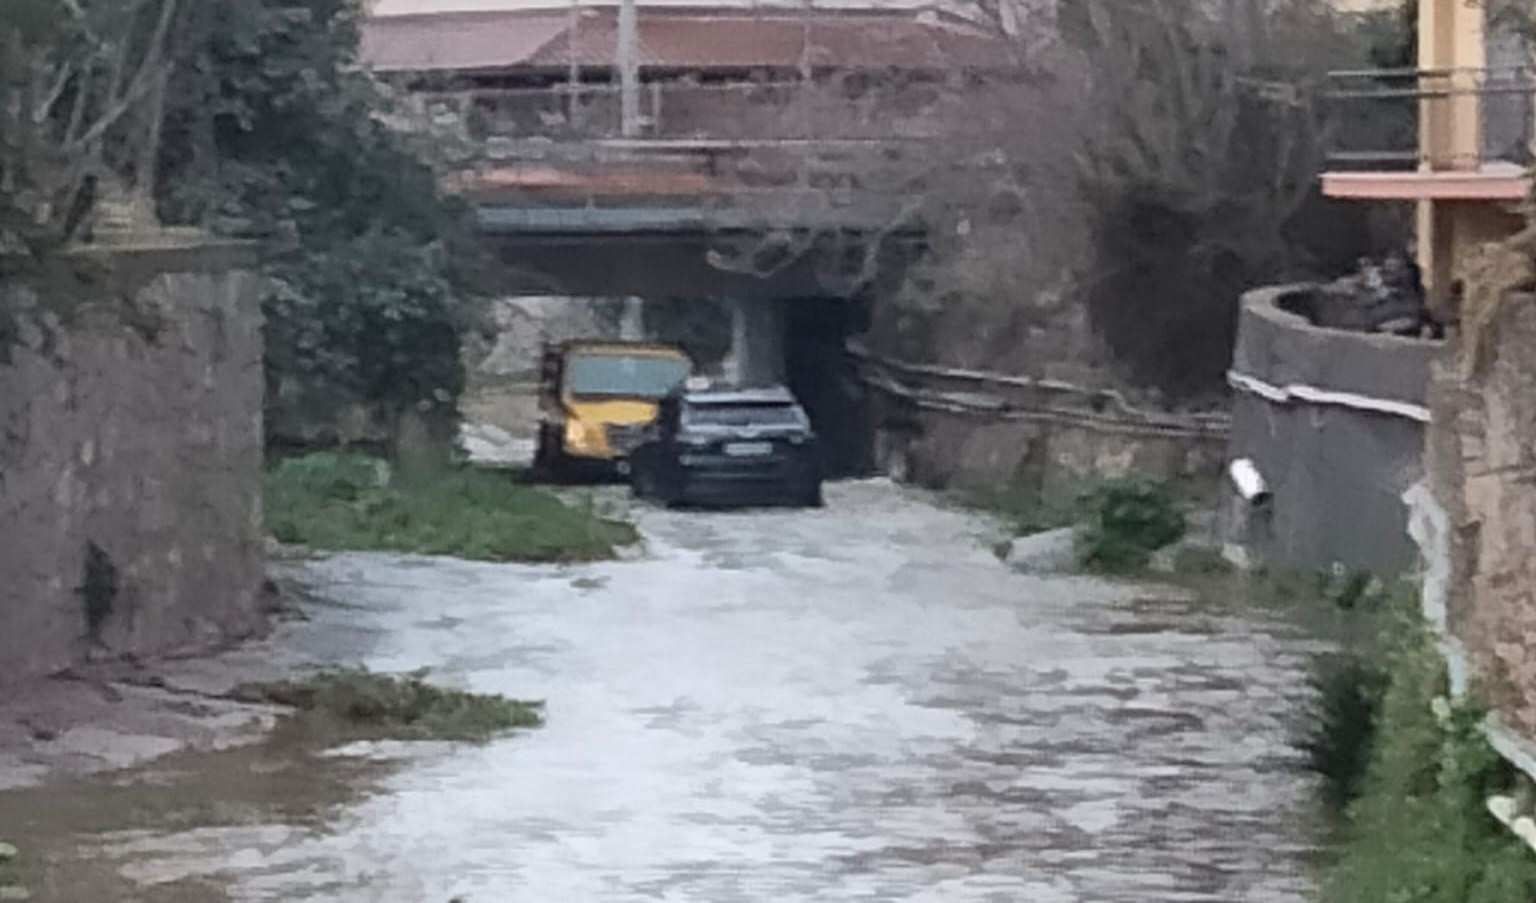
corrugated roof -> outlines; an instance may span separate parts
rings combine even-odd
[[[1008,44],[953,18],[906,10],[819,10],[807,14],[762,10],[641,7],[638,19],[638,55],[642,67],[691,70],[772,68],[796,69],[804,59],[812,65],[911,69],[1006,67],[1011,59]],[[588,67],[613,66],[617,49],[617,11],[606,8],[584,10],[573,29],[569,14],[519,11],[400,16],[373,19],[364,26],[364,60],[383,71],[458,71],[519,68],[560,70],[574,63]]]

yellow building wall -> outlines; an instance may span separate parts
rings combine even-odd
[[[1502,241],[1519,232],[1525,225],[1524,217],[1516,210],[1506,204],[1478,201],[1421,203],[1418,224],[1418,256],[1430,297],[1437,305],[1445,299],[1459,273],[1462,264],[1472,252],[1487,243]]]
[[[1480,73],[1487,65],[1484,3],[1477,0],[1421,0],[1419,7],[1419,68],[1429,73],[1420,81],[1424,91],[1448,90],[1457,93],[1448,98],[1430,98],[1421,102],[1420,139],[1424,169],[1469,169],[1479,167],[1482,148],[1478,89]],[[1417,253],[1431,297],[1443,300],[1450,289],[1462,260],[1481,244],[1506,239],[1524,226],[1523,217],[1503,203],[1480,201],[1420,201],[1417,209]]]

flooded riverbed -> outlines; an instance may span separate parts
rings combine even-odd
[[[984,522],[883,482],[835,486],[826,511],[640,514],[650,548],[642,560],[568,568],[509,566],[351,554],[289,567],[333,601],[233,659],[361,664],[389,673],[425,668],[444,684],[548,701],[548,726],[478,746],[439,744],[330,748],[285,737],[255,748],[163,760],[143,770],[0,795],[0,833],[27,846],[34,899],[70,901],[301,901],[463,903],[902,901],[1072,901],[1299,901],[1309,898],[1310,788],[1287,741],[1315,644],[1279,618],[1140,586],[1013,575],[988,550]],[[188,685],[220,664],[188,667]]]

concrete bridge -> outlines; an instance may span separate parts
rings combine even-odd
[[[934,148],[952,133],[954,100],[971,79],[1013,71],[1007,42],[963,19],[910,9],[848,10],[642,7],[629,28],[614,8],[557,5],[545,10],[400,16],[372,19],[364,29],[364,58],[408,103],[398,125],[432,134],[457,162],[453,187],[474,202],[487,237],[510,267],[507,294],[709,299],[730,306],[737,375],[747,382],[778,381],[786,377],[786,333],[796,321],[816,330],[850,318],[803,314],[810,302],[843,305],[864,301],[903,264],[923,235],[916,212],[926,191]]]

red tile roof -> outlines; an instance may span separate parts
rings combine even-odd
[[[405,15],[371,20],[362,29],[361,58],[378,71],[484,70],[522,65],[542,47],[562,34],[569,24],[567,15],[549,13],[508,15],[504,12]]]
[[[958,19],[910,10],[819,10],[809,13],[731,8],[640,7],[637,50],[642,67],[661,69],[797,69],[804,60],[817,67],[928,69],[1006,67],[1012,59],[1006,43]],[[585,9],[573,29],[569,13],[546,10],[415,15],[375,18],[364,26],[363,60],[382,71],[562,70],[574,63],[586,67],[608,67],[614,64],[617,45],[616,9]]]
[[[449,180],[450,187],[477,197],[512,190],[558,192],[562,191],[579,192],[586,195],[699,195],[723,190],[728,185],[739,188],[721,177],[700,173],[657,171],[635,168],[596,172],[577,172],[544,166],[502,167],[501,168],[462,174]]]

